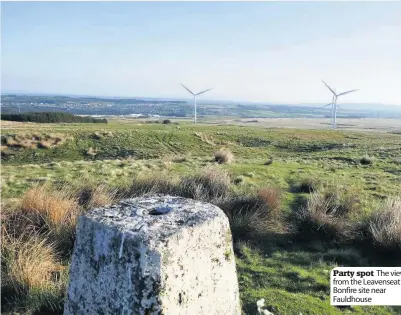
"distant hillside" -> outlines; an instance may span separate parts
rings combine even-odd
[[[64,112],[76,115],[142,115],[170,117],[192,117],[193,113],[192,100],[147,98],[114,98],[57,96],[35,95],[2,94],[1,101],[1,112],[10,114],[40,112]],[[322,104],[280,104],[258,103],[226,101],[214,101],[201,99],[198,103],[198,116],[234,116],[242,118],[319,118],[331,115],[330,107],[322,108]],[[340,103],[341,108],[338,112],[338,116],[350,118],[401,118],[401,106],[377,104],[356,104]]]
[[[49,123],[107,123],[107,119],[98,119],[90,117],[82,117],[73,115],[69,113],[55,112],[27,112],[29,113],[15,114],[1,114],[1,119],[3,120],[23,122]]]

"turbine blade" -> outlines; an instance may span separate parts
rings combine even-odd
[[[322,79],[322,81],[331,92],[335,95],[336,95],[335,91],[324,81]]]
[[[343,110],[339,105],[336,105],[338,109]]]
[[[185,86],[181,83],[180,83],[185,89],[193,95],[195,96],[195,94]]]
[[[199,95],[211,90],[213,89],[211,88],[209,89],[207,89],[196,94],[197,95]]]
[[[326,107],[330,105],[332,105],[332,103],[329,103],[323,106],[322,107],[322,108]]]
[[[344,95],[355,91],[358,91],[358,89],[356,89],[348,91],[338,94],[338,96]]]

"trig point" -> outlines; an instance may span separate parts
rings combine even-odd
[[[122,200],[119,204],[91,210],[78,220],[76,241],[70,271],[70,280],[64,314],[77,315],[81,314],[170,315],[241,315],[238,287],[231,235],[228,220],[222,210],[211,204],[178,197],[166,196],[147,197]]]

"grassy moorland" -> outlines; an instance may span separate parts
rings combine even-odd
[[[269,129],[255,126],[213,125],[184,123],[125,123],[112,121],[107,124],[22,124],[3,127],[1,144],[2,166],[2,308],[4,312],[37,313],[61,313],[76,218],[81,213],[94,206],[106,204],[122,198],[136,196],[146,193],[168,193],[204,200],[219,205],[229,218],[233,235],[243,310],[244,314],[257,314],[256,301],[264,297],[267,310],[275,314],[398,314],[401,310],[390,307],[331,307],[329,301],[329,271],[336,266],[401,266],[401,232],[399,222],[401,214],[400,186],[401,182],[401,135],[392,133],[371,133],[323,130]]]

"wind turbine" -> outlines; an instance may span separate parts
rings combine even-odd
[[[333,123],[334,110],[333,112],[334,107],[333,106],[335,97],[333,94],[332,100],[331,102],[321,107],[323,108],[328,106],[331,105],[331,109],[330,124],[331,126]]]
[[[332,112],[331,123],[333,128],[336,128],[336,122],[337,108],[338,108],[342,109],[337,105],[337,101],[338,97],[355,91],[358,91],[358,89],[351,90],[337,94],[334,89],[331,88],[327,83],[322,80],[322,81],[326,86],[332,93],[333,95],[332,102],[322,107],[325,107],[331,104],[332,106]]]
[[[197,111],[196,96],[200,95],[206,92],[211,90],[212,88],[204,90],[195,94],[189,89],[181,83],[181,84],[187,91],[193,95],[194,109],[194,123],[198,122],[197,121]]]

